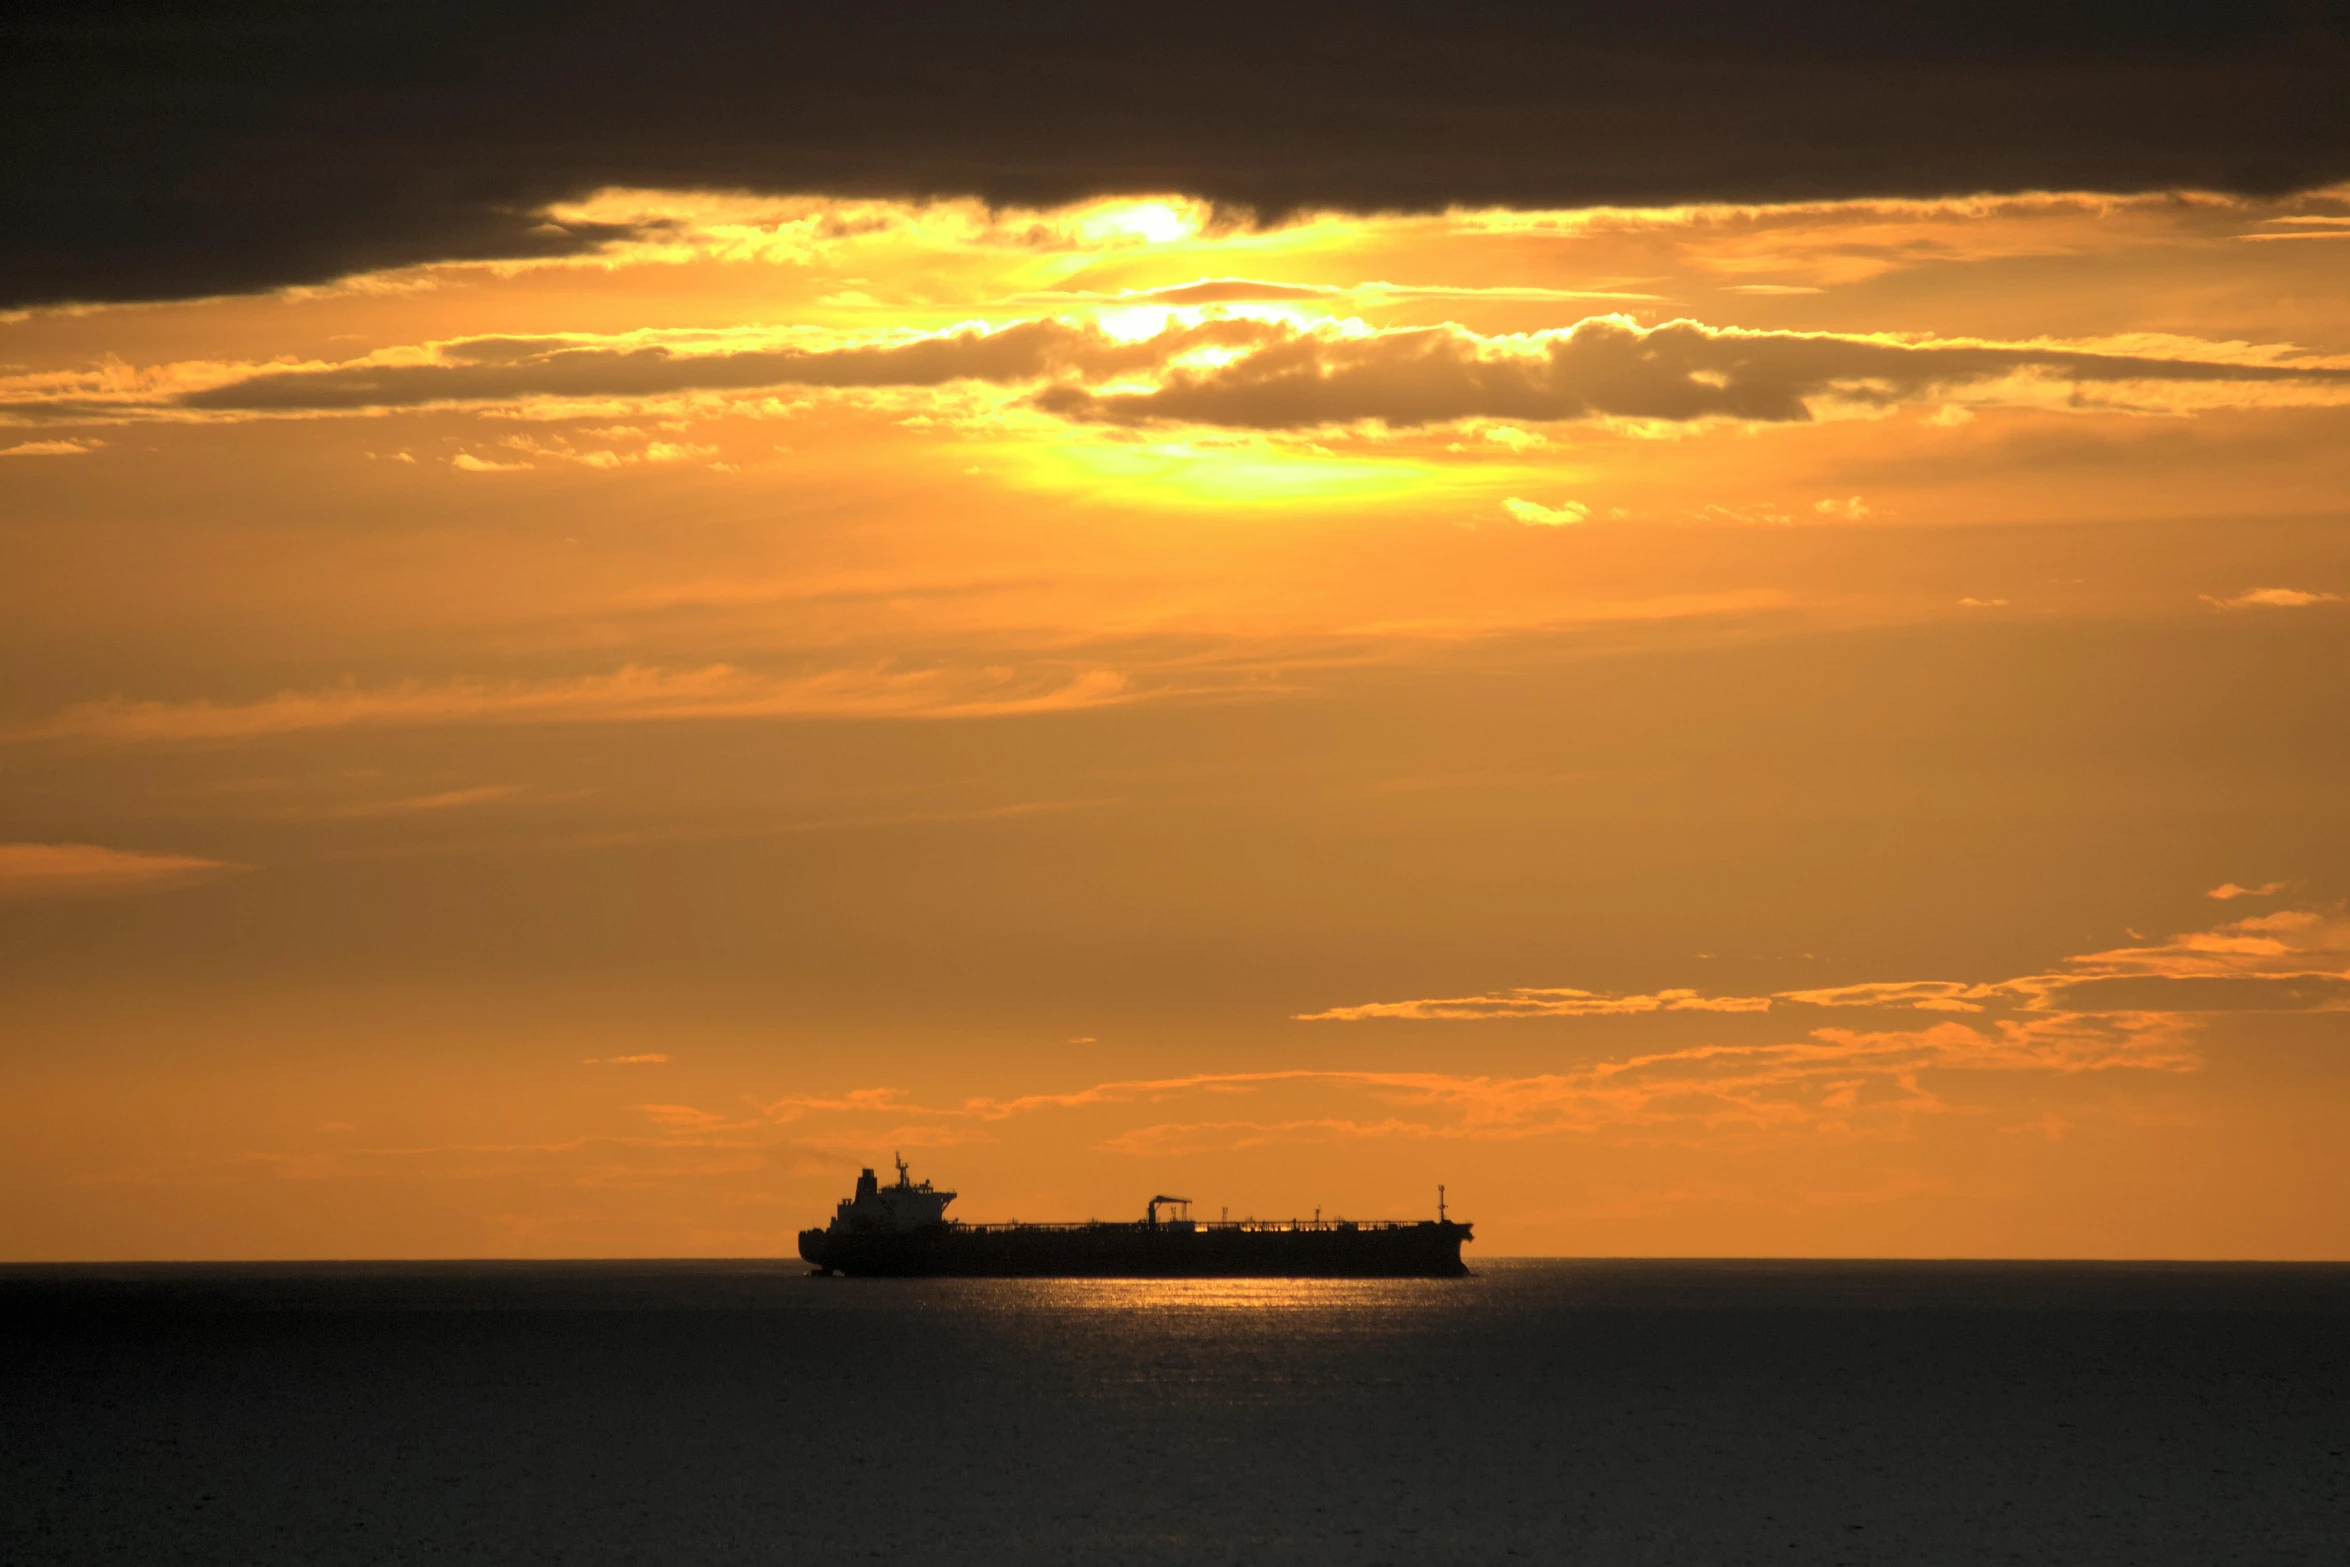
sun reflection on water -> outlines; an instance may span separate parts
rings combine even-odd
[[[999,1281],[1019,1293],[1023,1306],[1080,1311],[1279,1313],[1415,1310],[1454,1303],[1465,1281],[1408,1279],[1204,1278],[1200,1279],[1066,1279]]]

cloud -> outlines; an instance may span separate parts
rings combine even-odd
[[[1266,431],[1356,425],[1404,429],[1482,419],[1531,423],[1584,420],[1805,422],[1832,408],[1882,409],[1913,401],[2175,411],[2280,401],[2350,402],[2350,366],[2174,337],[2096,346],[1745,330],[1680,319],[1649,326],[1611,314],[1536,333],[1484,335],[1456,325],[1368,328],[1355,321],[1296,322],[1212,314],[1133,340],[1091,323],[1049,318],[961,325],[933,333],[700,332],[477,338],[383,351],[361,360],[292,366],[184,365],[21,378],[3,411],[20,420],[305,416],[455,405],[495,406],[762,393],[788,387],[839,393],[939,390],[958,384],[996,386],[1063,420],[1121,426],[1184,424]],[[1823,501],[1815,510],[1856,520],[1868,510],[1856,499]],[[516,466],[465,454],[456,465],[481,473]]]
[[[611,674],[532,681],[457,680],[286,692],[249,702],[104,700],[70,706],[49,719],[0,734],[0,741],[75,740],[108,744],[229,742],[281,734],[354,727],[633,722],[731,718],[967,718],[1075,710],[1133,698],[1126,676],[1109,669],[912,668],[860,667],[793,675],[765,674],[721,664],[685,671],[630,664]]]
[[[664,1064],[669,1063],[670,1057],[664,1053],[646,1053],[629,1055],[618,1055],[600,1058],[585,1058],[582,1064],[618,1066]],[[656,1107],[639,1107],[648,1110]]]
[[[2204,601],[2223,609],[2236,609],[2260,607],[2291,608],[2343,601],[2343,595],[2329,592],[2315,592],[2284,588],[2264,588],[2247,591],[2227,598],[2204,595]]]
[[[2304,908],[2283,910],[2229,922],[2205,931],[2181,933],[2159,943],[2100,951],[2067,960],[2074,969],[2098,975],[2141,974],[2185,977],[2254,974],[2286,974],[2303,972],[2311,961],[2350,962],[2350,918],[2339,906],[2329,909]]]
[[[1978,987],[1948,981],[1908,981],[1904,982],[1874,982],[1779,993],[1778,999],[1806,1005],[1828,1007],[1901,1007],[1930,1011],[1979,1012],[1984,1008],[1968,998]]]
[[[1027,1121],[1061,1144],[1132,1157],[1328,1141],[1517,1141],[1568,1136],[1741,1139],[1904,1136],[1918,1117],[1954,1113],[1929,1074],[2018,1073],[2065,1076],[2122,1070],[2180,1074],[2198,1065],[2175,1018],[2135,1016],[2112,1018],[2048,1017],[1983,1023],[1943,1020],[1909,1030],[1818,1029],[1799,1039],[1747,1045],[1700,1045],[1521,1076],[1421,1071],[1304,1068],[1105,1081],[1064,1089],[929,1105],[889,1086],[788,1095],[743,1116],[674,1103],[640,1103],[650,1136],[583,1136],[552,1143],[338,1149],[332,1153],[248,1154],[193,1170],[133,1170],[114,1176],[123,1181],[349,1179],[428,1171],[445,1179],[482,1179],[524,1173],[578,1185],[636,1184],[686,1174],[759,1170],[788,1150],[932,1147],[997,1140],[1012,1122]]]
[[[543,456],[606,471],[616,471],[624,467],[650,465],[702,464],[718,471],[735,471],[730,465],[715,461],[720,450],[716,445],[652,440],[633,452],[608,449],[581,449],[559,436],[548,440],[519,434],[505,438],[500,445],[530,456]]]
[[[1993,401],[2080,401],[2083,386],[2097,387],[2106,405],[2158,405],[2162,397],[2132,394],[2130,386],[2147,383],[2268,384],[2305,381],[2333,397],[2350,394],[2350,370],[2328,363],[2301,365],[2082,350],[2055,345],[1906,340],[1865,335],[1759,332],[1677,320],[1646,328],[1623,316],[1600,316],[1552,331],[1488,337],[1452,325],[1365,331],[1338,324],[1307,328],[1268,324],[1265,339],[1213,364],[1194,364],[1170,355],[1153,389],[1096,391],[1074,383],[1057,384],[1036,396],[1036,406],[1073,420],[1129,425],[1185,423],[1266,430],[1364,424],[1408,428],[1479,418],[1543,422],[1607,418],[1684,422],[1706,418],[1795,423],[1815,418],[1814,402],[1880,407],[1918,400],[1940,401],[1957,388],[1993,386]]]
[[[967,325],[942,332],[775,346],[708,348],[703,333],[672,341],[567,337],[465,339],[439,345],[431,361],[385,358],[328,366],[266,370],[177,396],[175,406],[188,410],[243,413],[305,413],[413,407],[447,403],[511,403],[537,398],[641,398],[693,391],[761,390],[787,386],[838,389],[934,387],[957,381],[1023,383],[1065,373],[1106,376],[1148,369],[1182,354],[1254,341],[1282,329],[1250,320],[1216,320],[1189,327],[1176,326],[1142,343],[1123,342],[1092,326],[1045,318],[994,328]]]
[[[1366,1003],[1295,1015],[1299,1021],[1455,1020],[1624,1015],[1663,1011],[1763,1012],[1774,1005],[1961,1013],[2058,1014],[2078,1018],[2267,1011],[2350,1010],[2350,914],[2299,908],[2251,918],[2145,945],[2071,956],[2047,972],[1988,982],[1931,980],[1875,981],[1746,997],[1702,997],[1692,990],[1668,990],[1649,995],[1614,995],[1574,989],[1522,988],[1469,996]],[[2255,891],[2227,885],[2210,896],[2270,895],[2285,885],[2273,883]]]
[[[920,197],[951,190],[1012,207],[1148,189],[1191,191],[1228,212],[1377,211],[2018,190],[2288,189],[2322,184],[2347,172],[2333,93],[2350,67],[2345,25],[2323,5],[2001,7],[1986,48],[1981,19],[1943,8],[1673,4],[1608,9],[1515,7],[1483,15],[1389,6],[1334,21],[1326,8],[1207,4],[1174,29],[1136,18],[941,8],[911,27],[891,10],[783,8],[688,0],[656,30],[616,3],[482,7],[407,0],[234,31],[232,48],[175,48],[110,13],[52,6],[0,85],[13,145],[48,149],[0,181],[0,305],[244,292],[445,258],[530,258],[593,253],[615,229],[547,214],[563,198],[614,184]],[[776,93],[775,61],[826,61]],[[185,134],[187,103],[205,105],[204,135]],[[451,176],[448,146],[464,147],[463,178]]]
[[[173,890],[247,869],[235,863],[185,855],[134,852],[78,843],[0,843],[0,900],[106,896]]]
[[[413,796],[367,801],[323,809],[310,813],[318,819],[357,820],[392,818],[462,809],[511,798],[525,792],[521,785],[486,785]]]
[[[2133,975],[2067,978],[2048,989],[2038,1006],[2082,1014],[2207,1014],[2277,1012],[2330,1012],[2350,1010],[2350,972],[2314,972],[2289,974]]]
[[[2071,958],[2054,974],[1979,986],[1935,981],[1836,987],[1769,998],[1700,998],[1684,990],[1621,997],[1554,989],[1334,1012],[1317,1017],[1606,1015],[1710,1007],[1753,1013],[1766,1004],[1912,1008],[1965,999],[2008,1014],[1944,1017],[1891,1028],[1823,1026],[1796,1037],[1650,1051],[1520,1076],[1319,1066],[1109,1081],[932,1103],[888,1085],[785,1095],[736,1116],[671,1102],[638,1105],[660,1134],[642,1138],[584,1137],[557,1144],[337,1151],[334,1155],[252,1155],[216,1179],[333,1178],[428,1166],[456,1178],[565,1169],[586,1185],[657,1178],[664,1160],[722,1158],[752,1169],[781,1148],[933,1147],[997,1139],[1019,1121],[1060,1142],[1133,1157],[1332,1141],[1511,1141],[1580,1135],[1753,1146],[1773,1138],[1905,1138],[1920,1117],[1975,1113],[1960,1085],[1987,1075],[2070,1077],[2117,1072],[2183,1074],[2199,1070],[2196,1008],[2050,1009],[2048,987],[2126,979],[2280,981],[2279,995],[2299,995],[2310,977],[2350,981],[2350,919],[2339,911],[2287,910],[2157,942]],[[2062,1129],[2046,1115],[2015,1130],[2051,1137]],[[623,1055],[594,1064],[643,1064],[660,1057]]]
[[[2284,881],[2270,881],[2251,888],[2231,882],[2212,889],[2205,894],[2208,898],[2224,901],[2245,897],[2271,897],[2284,890],[2289,884]]]
[[[2032,1009],[2083,1012],[2166,1011],[2170,1012],[2350,1011],[2350,916],[2339,909],[2288,909],[2222,924],[2209,930],[2177,934],[2164,941],[2079,955],[2055,972],[2001,982],[1999,990],[2022,997]]]
[[[1544,436],[1507,425],[1488,425],[1476,432],[1479,439],[1490,445],[1499,446],[1516,453],[1547,448],[1554,444]],[[1454,447],[1457,451],[1469,448]]]
[[[1469,1019],[1629,1015],[1667,1011],[1756,1012],[1769,1010],[1769,997],[1706,997],[1693,990],[1677,989],[1650,994],[1611,995],[1567,988],[1520,988],[1478,995],[1344,1006],[1295,1016],[1298,1021],[1358,1021],[1376,1018],[1436,1019]]]
[[[1520,1077],[1375,1070],[1297,1069],[1104,1082],[1062,1091],[925,1106],[890,1088],[780,1101],[766,1112],[771,1120],[837,1122],[845,1145],[871,1144],[886,1121],[890,1137],[925,1129],[937,1140],[970,1140],[987,1125],[1040,1116],[1067,1118],[1065,1137],[1093,1134],[1100,1151],[1142,1156],[1298,1142],[1386,1139],[1510,1140],[1602,1132],[1795,1134],[1895,1132],[1914,1115],[1949,1113],[1950,1106],[1923,1079],[1928,1072],[2074,1074],[2120,1070],[2178,1073],[2197,1069],[2186,1026],[2173,1017],[2131,1015],[2112,1018],[2060,1016],[1977,1023],[1945,1020],[1909,1030],[1818,1029],[1799,1039],[1741,1045],[1699,1045]],[[1137,1107],[1160,1118],[1133,1123]]]
[[[1659,1012],[1759,1013],[1769,1011],[1775,1002],[1818,1007],[1864,1007],[1977,1013],[1985,1009],[1969,997],[1997,994],[1997,989],[1946,980],[1865,983],[1831,988],[1790,991],[1762,996],[1706,996],[1691,989],[1670,989],[1651,994],[1610,994],[1567,988],[1518,988],[1468,996],[1369,1003],[1294,1015],[1296,1021],[1359,1021],[1371,1019],[1453,1020],[1636,1015]]]
[[[1557,527],[1579,524],[1588,518],[1590,508],[1580,503],[1568,500],[1555,507],[1547,506],[1517,497],[1509,497],[1502,502],[1502,509],[1516,520],[1527,525]]]
[[[19,457],[85,455],[96,449],[104,443],[93,439],[80,440],[40,440],[26,441],[0,448],[0,457]]]

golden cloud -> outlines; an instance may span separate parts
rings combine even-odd
[[[458,680],[287,692],[249,702],[101,700],[68,707],[50,719],[0,734],[1,741],[76,740],[108,744],[230,742],[280,734],[354,727],[407,727],[482,723],[527,724],[631,722],[749,717],[962,718],[1073,710],[1133,698],[1126,677],[1115,670],[857,667],[793,675],[762,674],[722,664],[687,670],[631,665],[610,674],[535,681]]]
[[[80,843],[0,843],[0,900],[104,896],[165,891],[236,873],[247,868],[236,863],[186,855],[136,852]]]
[[[1164,309],[1157,330],[1138,339],[1059,316],[920,332],[742,331],[458,339],[339,363],[260,368],[179,366],[70,384],[45,375],[0,384],[0,410],[20,422],[115,418],[312,416],[448,406],[649,400],[691,393],[733,395],[796,388],[835,394],[981,384],[1032,392],[1029,405],[1070,422],[1288,430],[1357,425],[1403,429],[1487,419],[1538,423],[1589,420],[1807,422],[1831,407],[1874,409],[1964,395],[1970,403],[2153,409],[2350,401],[2350,367],[2328,360],[2166,336],[2091,345],[1717,327],[1683,318],[1648,327],[1616,314],[1531,333],[1487,335],[1456,325],[1373,328],[1351,319],[1310,321]]]
[[[844,1146],[876,1135],[852,1130],[864,1118],[887,1119],[891,1137],[927,1128],[942,1140],[970,1140],[986,1124],[1045,1114],[1097,1114],[1138,1105],[1216,1104],[1220,1113],[1120,1126],[1102,1132],[1093,1146],[1107,1152],[1152,1155],[1287,1142],[1399,1138],[1505,1140],[1604,1132],[1744,1131],[1751,1134],[1894,1131],[1911,1115],[1947,1113],[1949,1106],[1922,1079],[1929,1072],[2076,1074],[2120,1070],[2180,1073],[2197,1068],[2185,1023],[2167,1015],[2052,1016],[1978,1024],[1947,1021],[1898,1030],[1818,1029],[1800,1040],[1748,1045],[1707,1045],[1599,1062],[1576,1070],[1509,1077],[1422,1072],[1304,1069],[1103,1082],[1071,1090],[925,1106],[890,1088],[778,1101],[766,1113],[776,1122],[845,1121]],[[1231,1114],[1243,1106],[1263,1106],[1270,1115]]]
[[[1611,995],[1574,989],[1522,988],[1471,996],[1364,1003],[1296,1015],[1300,1021],[1455,1020],[1623,1015],[1662,1011],[1760,1012],[1775,1003],[1828,1008],[1864,1008],[1976,1014],[1997,1011],[2094,1016],[2350,1009],[2350,915],[2301,908],[2240,920],[2154,944],[2076,955],[2049,972],[1995,981],[1874,981],[1745,997],[1704,997],[1691,990],[1665,990],[1652,995]],[[2282,890],[2283,882],[2257,889],[2224,886],[2210,895],[2223,898]]]
[[[1757,1012],[1769,1010],[1770,997],[1706,997],[1693,990],[1677,989],[1650,994],[1610,995],[1568,988],[1524,988],[1474,996],[1427,999],[1337,1007],[1320,1012],[1296,1015],[1299,1021],[1356,1021],[1373,1018],[1458,1019],[1631,1015],[1668,1011]]]
[[[2343,601],[2343,594],[2273,587],[2249,590],[2230,597],[2204,596],[2205,601],[2223,609],[2266,608],[2294,608]]]

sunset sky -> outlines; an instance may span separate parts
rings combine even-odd
[[[772,1255],[896,1150],[976,1219],[1126,1217],[1171,1190],[1210,1214],[1420,1216],[1444,1183],[1480,1254],[2350,1257],[2350,689],[2350,159],[2237,178],[2227,158],[1853,167],[1545,192],[1450,151],[1389,202],[1333,180],[1244,204],[1169,158],[1016,193],[935,162],[914,175],[566,168],[483,235],[384,196],[361,237],[228,262],[196,241],[151,267],[59,241],[23,264],[0,329],[0,1258]]]

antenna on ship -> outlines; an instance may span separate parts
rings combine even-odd
[[[1439,1223],[1446,1222],[1446,1188],[1441,1182],[1438,1187],[1439,1195]]]

